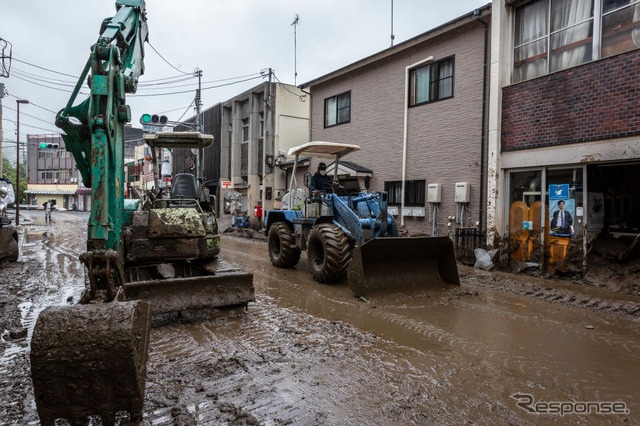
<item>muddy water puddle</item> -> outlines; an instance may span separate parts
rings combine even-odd
[[[245,268],[253,269],[258,297],[264,302],[295,313],[308,315],[307,320],[345,323],[364,333],[377,336],[375,360],[395,367],[403,381],[414,375],[438,385],[426,391],[451,413],[465,413],[472,419],[511,419],[530,420],[509,395],[529,391],[537,400],[624,401],[630,406],[632,418],[638,419],[640,386],[636,379],[640,371],[640,331],[637,320],[602,316],[583,309],[562,307],[556,304],[485,289],[478,290],[463,283],[462,287],[444,290],[411,290],[362,301],[353,297],[346,283],[331,286],[314,283],[307,270],[304,255],[296,269],[276,269],[269,262],[265,243],[225,238],[223,254]],[[216,328],[217,339],[231,338],[232,327]],[[352,348],[353,359],[367,359],[372,349],[360,350]],[[385,393],[371,389],[381,401],[385,399]],[[352,380],[359,381],[365,378],[356,376]],[[335,391],[330,386],[325,391],[329,393]]]

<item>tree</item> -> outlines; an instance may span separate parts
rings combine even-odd
[[[6,156],[2,156],[2,163],[3,164],[2,171],[2,177],[7,178],[11,180],[14,188],[14,193],[16,189],[15,185],[16,181],[16,171],[15,164],[9,161]],[[26,200],[25,194],[26,186],[26,164],[23,159],[20,169],[20,200]]]

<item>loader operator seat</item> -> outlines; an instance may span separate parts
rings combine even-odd
[[[172,205],[177,206],[188,206],[196,204],[193,200],[198,199],[198,183],[196,178],[194,175],[187,173],[179,173],[173,178],[173,182],[171,190],[171,199],[177,200],[184,199],[189,201],[172,201]]]

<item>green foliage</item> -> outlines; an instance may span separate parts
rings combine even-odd
[[[2,177],[7,178],[11,180],[14,188],[14,193],[16,189],[15,185],[16,181],[16,169],[15,164],[11,162],[4,156],[2,158]],[[26,190],[26,163],[23,161],[20,168],[20,198],[24,203],[26,199],[24,195],[24,191]]]

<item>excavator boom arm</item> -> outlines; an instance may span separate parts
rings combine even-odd
[[[125,103],[125,93],[135,93],[139,77],[144,73],[144,43],[148,37],[144,0],[118,0],[116,4],[117,11],[114,16],[103,21],[98,39],[91,49],[91,55],[65,108],[60,111],[56,118],[56,125],[64,131],[63,137],[66,147],[74,156],[85,187],[92,187],[91,214],[89,221],[88,250],[114,250],[123,258],[120,230],[123,224],[124,186],[124,124],[131,119],[130,107]],[[88,98],[74,106],[76,99],[86,79],[90,92]]]

